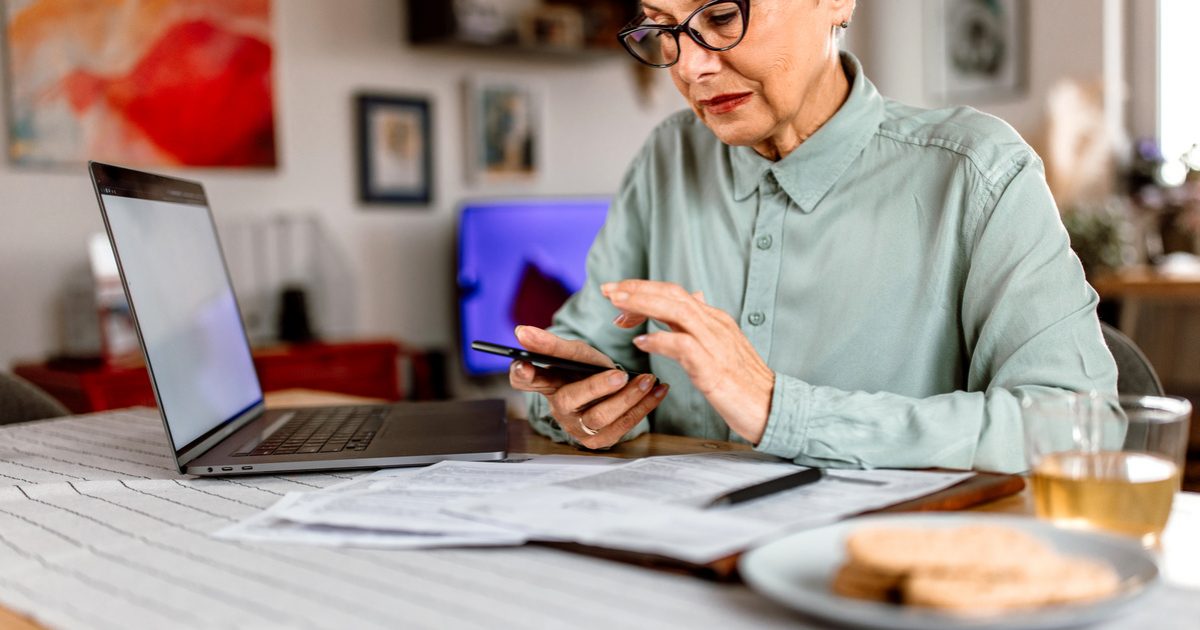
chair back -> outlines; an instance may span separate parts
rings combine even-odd
[[[0,372],[0,425],[70,415],[69,410],[56,400],[34,385],[8,372]]]
[[[1164,394],[1162,383],[1146,356],[1130,338],[1115,328],[1102,322],[1101,327],[1104,339],[1115,360],[1118,371],[1117,393],[1124,395],[1151,395],[1160,396]]]

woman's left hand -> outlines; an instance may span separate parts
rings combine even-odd
[[[613,322],[624,328],[635,328],[647,319],[654,319],[669,327],[670,331],[649,333],[634,338],[635,345],[643,351],[664,356],[678,362],[687,373],[692,383],[734,431],[753,444],[758,444],[764,433],[769,413],[774,384],[774,373],[766,364],[729,314],[705,303],[701,294],[690,294],[677,284],[643,280],[626,280],[602,285],[601,292],[622,314]]]

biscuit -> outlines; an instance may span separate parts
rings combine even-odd
[[[908,604],[961,614],[989,614],[1056,604],[1075,603],[1101,599],[1119,590],[1119,578],[1113,569],[1105,564],[1084,559],[1063,557],[1032,536],[1018,530],[1000,526],[967,526],[956,528],[863,528],[846,539],[848,560],[833,578],[832,589],[836,594],[857,599]]]
[[[1080,558],[1069,558],[1061,569],[1051,575],[1047,585],[1051,589],[1051,603],[1075,603],[1099,600],[1116,593],[1120,588],[1120,578],[1112,567],[1106,564]]]
[[[906,579],[902,591],[902,601],[906,604],[962,613],[968,613],[984,615],[1002,611],[1037,607],[1051,602],[1048,593],[1038,581],[1015,578],[994,579],[981,576],[967,577],[961,576],[953,577],[917,574]]]
[[[903,603],[951,611],[983,614],[1032,608],[1050,604],[1077,603],[1100,599],[1116,592],[1119,585],[1118,577],[1110,567],[1085,560],[1064,558],[1042,563],[1021,574],[1002,577],[939,575],[935,573],[914,573],[904,580],[901,589]]]
[[[900,603],[900,587],[902,578],[898,576],[879,573],[855,564],[845,564],[839,570],[832,581],[832,589],[835,594],[851,598],[883,602]]]
[[[882,528],[878,527],[860,530],[848,537],[846,544],[849,561],[879,573],[904,576],[919,570],[941,574],[1006,574],[1020,572],[1030,563],[1054,555],[1050,549],[1032,536],[1010,528],[995,526],[978,525],[953,528],[930,528],[924,529],[905,527]]]

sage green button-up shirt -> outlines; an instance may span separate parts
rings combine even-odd
[[[676,114],[657,128],[631,166],[588,258],[588,283],[557,312],[551,331],[587,341],[629,369],[653,372],[672,387],[661,406],[626,437],[652,431],[724,440],[740,440],[691,384],[677,362],[640,352],[630,341],[637,334],[664,328],[653,320],[638,330],[622,330],[610,322],[619,312],[599,293],[601,283],[637,278],[676,283],[732,315],[776,376],[766,431],[757,449],[807,465],[827,467],[940,467],[1010,471],[1026,470],[1018,398],[1052,388],[1115,392],[1116,367],[1104,343],[1094,309],[1098,301],[1070,247],[1037,156],[1003,121],[966,108],[925,111],[882,98],[851,55],[843,54],[843,65],[852,83],[851,95],[834,117],[782,161],[769,161],[748,148],[723,145],[691,111]],[[562,442],[570,438],[555,422],[542,395],[530,395],[530,422],[537,431]]]

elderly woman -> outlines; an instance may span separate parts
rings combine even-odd
[[[1097,300],[1071,250],[1036,154],[1002,121],[969,109],[922,110],[882,98],[853,56],[839,52],[839,33],[851,21],[855,0],[653,0],[643,3],[644,20],[621,34],[623,44],[640,62],[667,69],[691,107],[659,125],[630,167],[607,219],[588,256],[588,284],[562,307],[549,330],[519,326],[516,337],[529,350],[617,368],[573,383],[518,361],[511,366],[512,386],[531,393],[530,422],[543,435],[600,449],[648,431],[746,441],[760,451],[821,467],[938,467],[1016,471],[1025,469],[1019,398],[1056,389],[1115,391],[1116,367],[1102,339],[1095,311]],[[654,373],[631,381],[620,367]]]

